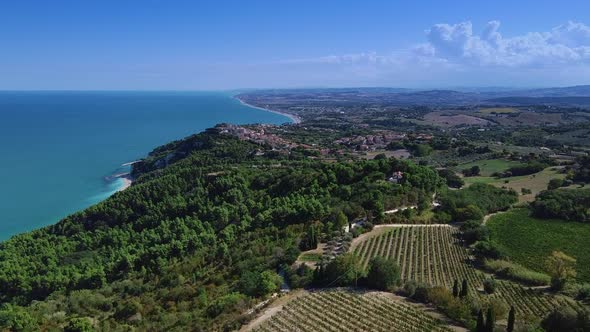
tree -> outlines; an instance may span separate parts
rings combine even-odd
[[[493,332],[495,327],[495,319],[493,311],[491,307],[489,308],[488,308],[486,316],[485,329],[486,332]]]
[[[64,332],[90,332],[94,331],[94,329],[91,322],[88,318],[74,318],[69,321],[68,325],[64,328]]]
[[[544,318],[541,323],[541,327],[546,331],[550,332],[573,331],[576,327],[578,319],[577,314],[574,310],[568,307],[561,307],[555,309]]]
[[[263,296],[274,292],[279,290],[282,283],[282,277],[273,271],[267,270],[261,273],[258,283],[257,292],[259,296]]]
[[[459,289],[458,280],[456,279],[454,280],[453,289],[453,296],[455,297],[459,297]]]
[[[508,317],[507,326],[507,332],[512,332],[514,331],[515,317],[515,310],[514,306],[511,306]]]
[[[550,180],[547,187],[548,190],[552,190],[557,189],[563,186],[564,181],[561,179],[556,178]]]
[[[482,310],[479,310],[478,315],[476,328],[476,332],[485,332],[485,323]]]
[[[495,291],[496,287],[496,283],[495,279],[491,278],[486,278],[483,282],[484,291],[488,294],[493,294]]]
[[[459,295],[461,299],[462,298],[465,298],[468,294],[468,283],[466,279],[463,279],[461,290]]]
[[[37,323],[35,320],[24,308],[17,306],[9,304],[3,304],[0,308],[0,327],[5,328],[12,331],[33,331],[38,329]]]
[[[378,256],[371,259],[369,263],[369,271],[367,277],[368,286],[372,288],[384,291],[391,291],[395,285],[400,281],[400,269],[394,260],[381,257]]]
[[[280,287],[282,280],[280,276],[274,272],[269,270],[267,270],[260,273],[253,271],[249,271],[243,274],[240,279],[240,291],[245,294],[251,296],[255,297],[260,296],[264,296],[273,292],[277,291]]]
[[[357,256],[352,254],[344,254],[346,255],[341,255],[332,260],[326,267],[324,273],[327,286],[356,286],[357,280],[365,276],[365,272]]]
[[[339,211],[336,216],[336,227],[338,227],[338,229],[341,229],[348,224],[348,219],[346,215],[341,211]]]
[[[565,285],[568,279],[576,276],[575,263],[576,265],[576,259],[560,251],[555,251],[547,258],[546,262],[547,268],[551,276],[551,285],[554,290],[561,290]]]

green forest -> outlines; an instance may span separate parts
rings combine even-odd
[[[299,254],[302,239],[312,226],[324,238],[356,218],[367,217],[374,222],[379,223],[386,208],[414,204],[432,194],[445,183],[434,169],[407,161],[383,158],[369,160],[325,162],[296,153],[280,154],[268,148],[217,133],[214,128],[203,133],[157,148],[133,169],[134,183],[131,187],[94,206],[72,215],[49,227],[16,236],[0,245],[0,327],[16,330],[83,330],[87,316],[102,330],[127,330],[132,326],[145,330],[187,330],[237,328],[246,317],[239,317],[259,299],[277,290],[282,280],[278,274],[280,265],[293,263]],[[404,172],[404,178],[399,184],[385,180],[395,171]],[[498,208],[482,206],[483,211]]]

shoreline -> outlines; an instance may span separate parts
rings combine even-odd
[[[282,115],[287,117],[291,119],[294,125],[295,124],[299,124],[302,122],[301,118],[296,115],[279,111],[277,111],[257,106],[253,105],[250,104],[245,102],[236,96],[231,97],[237,100],[243,105],[248,107],[257,109],[273,113]]]
[[[130,176],[119,177],[123,180],[123,184],[117,189],[117,192],[123,191],[131,186],[133,182]]]

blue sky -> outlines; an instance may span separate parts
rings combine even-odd
[[[0,89],[196,89],[201,90],[247,88],[380,86],[431,88],[461,86],[560,86],[590,83],[590,1],[336,1],[332,0],[314,1],[206,1],[104,0],[100,1],[58,0],[19,1],[2,1],[0,8]]]

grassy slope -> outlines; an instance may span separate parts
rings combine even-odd
[[[496,172],[502,172],[513,166],[523,165],[519,162],[500,159],[488,159],[486,160],[480,160],[464,164],[457,166],[457,170],[460,171],[467,168],[471,168],[473,166],[480,166],[480,171],[481,176],[487,177]]]
[[[491,217],[487,224],[491,233],[492,240],[504,248],[511,259],[516,262],[537,271],[544,271],[544,263],[547,256],[554,250],[560,250],[577,259],[578,280],[590,283],[590,247],[587,242],[590,237],[590,224],[586,224],[552,219],[542,219],[530,217],[527,209],[516,209]]]
[[[532,194],[523,195],[519,196],[519,201],[532,201],[539,192],[547,189],[547,185],[550,180],[554,178],[558,178],[562,179],[565,178],[565,174],[561,174],[555,170],[555,167],[549,167],[540,172],[530,175],[509,177],[507,178],[497,178],[485,176],[471,177],[464,178],[465,183],[468,185],[474,183],[484,183],[491,184],[498,187],[505,187],[514,189],[520,194],[522,188],[526,188],[531,190]],[[508,179],[508,183],[504,182]]]

